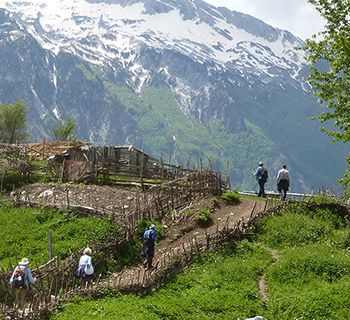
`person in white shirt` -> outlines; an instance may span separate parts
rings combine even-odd
[[[80,277],[82,279],[82,283],[81,283],[83,287],[88,287],[92,284],[92,280],[94,271],[94,267],[93,267],[91,255],[92,255],[92,250],[88,247],[87,246],[84,250],[83,254],[81,257],[80,256],[78,269],[76,271],[76,276]]]
[[[289,171],[287,170],[287,166],[284,164],[280,170],[278,171],[277,178],[277,188],[279,193],[282,200],[285,200],[286,198],[287,192],[289,189],[290,184],[290,180]]]

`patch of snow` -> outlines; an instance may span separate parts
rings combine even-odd
[[[57,107],[54,107],[52,111],[53,111],[54,114],[57,119],[60,119],[58,112]]]

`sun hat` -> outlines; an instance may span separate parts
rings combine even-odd
[[[28,258],[22,258],[22,259],[19,263],[19,265],[28,265],[30,262]]]
[[[91,255],[92,253],[92,252],[91,248],[87,247],[86,247],[83,252],[83,253],[87,255]]]
[[[150,229],[155,229],[156,228],[155,224],[151,224]]]

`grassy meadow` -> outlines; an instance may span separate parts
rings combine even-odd
[[[128,295],[108,296],[98,300],[91,300],[79,298],[66,304],[50,318],[54,320],[85,319],[165,319],[169,320],[184,319],[244,319],[259,315],[269,319],[287,320],[308,319],[350,319],[350,258],[349,254],[350,240],[350,232],[347,220],[335,209],[307,209],[296,207],[286,210],[283,214],[264,218],[258,221],[253,232],[248,238],[233,241],[219,252],[206,254],[199,257],[191,267],[158,290],[147,296]],[[263,301],[258,288],[258,281],[263,274],[266,279],[268,301]]]
[[[115,224],[111,224],[109,220],[93,217],[80,217],[70,212],[58,212],[54,210],[34,208],[18,207],[6,203],[0,206],[0,264],[6,267],[9,263],[14,264],[24,256],[30,258],[33,266],[46,263],[48,259],[48,231],[52,230],[53,255],[63,258],[87,245],[104,241],[109,236],[117,232],[118,228]]]

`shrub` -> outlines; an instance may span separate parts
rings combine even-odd
[[[156,226],[157,239],[159,240],[164,238],[165,236],[165,230],[163,226],[160,222],[154,220],[146,219],[144,218],[139,221],[137,229],[138,231],[138,236],[141,240],[143,237],[143,235],[145,231],[149,228],[151,224],[155,224]]]
[[[220,203],[218,198],[217,197],[213,197],[212,200],[212,205],[214,209],[217,208],[221,207],[220,206]]]
[[[231,190],[224,192],[221,197],[226,202],[224,203],[231,204],[238,204],[240,201],[240,196],[237,190]]]
[[[212,222],[211,214],[209,209],[207,208],[203,209],[196,215],[196,221],[199,225],[204,227],[205,226],[209,226]]]

